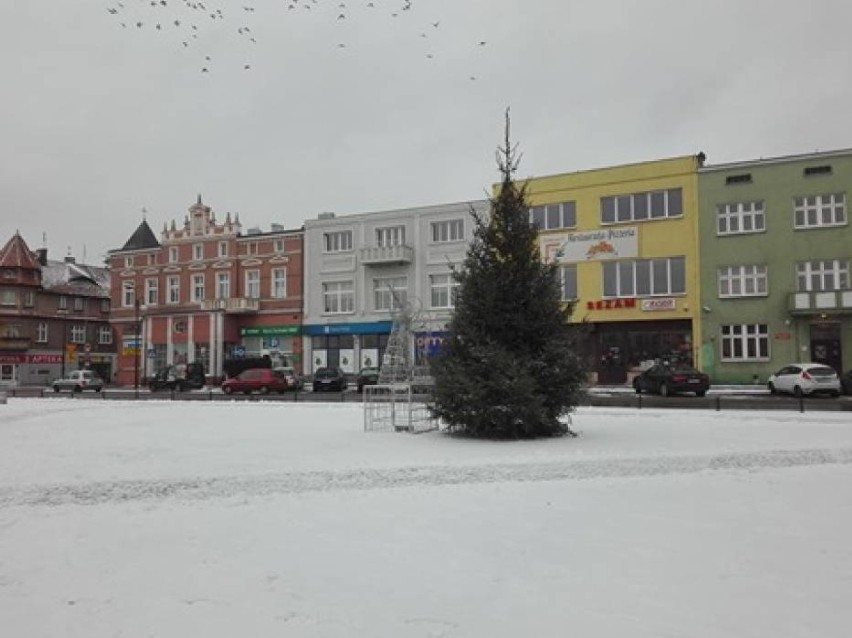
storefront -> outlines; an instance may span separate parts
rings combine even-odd
[[[298,344],[301,327],[297,325],[270,325],[268,326],[248,326],[240,328],[241,344],[244,350],[244,356],[280,355],[290,362],[297,369],[301,367],[301,349]]]
[[[661,320],[659,321],[629,321],[594,324],[590,337],[592,352],[593,369],[597,375],[597,383],[607,385],[631,383],[633,376],[653,362],[660,361],[693,365],[694,356],[693,351],[692,325],[690,320]]]
[[[305,366],[304,373],[312,373],[321,367],[338,367],[348,374],[356,374],[360,368],[380,365],[392,327],[392,321],[322,325],[307,325],[303,327],[303,334],[308,338],[305,342],[306,358],[310,358],[311,366]]]
[[[55,379],[60,377],[63,358],[60,353],[21,353],[17,354],[0,354],[0,385],[46,385]]]

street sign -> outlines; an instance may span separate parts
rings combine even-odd
[[[242,346],[235,346],[232,351],[232,355],[236,358],[242,358],[245,356],[246,352],[245,348]]]
[[[149,348],[147,351],[147,357],[152,359],[155,358],[156,354],[156,352],[154,348]]]
[[[277,338],[270,338],[269,340],[269,344],[271,348],[277,348],[279,345],[279,339]]]

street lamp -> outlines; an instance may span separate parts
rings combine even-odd
[[[139,381],[139,351],[141,338],[140,331],[140,321],[139,317],[140,307],[140,303],[138,297],[134,301],[135,322],[134,323],[135,330],[134,367],[134,388],[138,397]]]

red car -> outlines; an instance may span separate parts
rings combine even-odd
[[[222,389],[225,394],[231,394],[237,392],[248,394],[255,392],[266,394],[270,392],[277,392],[282,393],[289,389],[286,375],[276,370],[265,368],[252,368],[243,371],[235,377],[225,380],[222,384]]]

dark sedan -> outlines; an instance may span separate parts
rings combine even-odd
[[[314,373],[313,382],[313,388],[314,392],[327,391],[344,391],[347,387],[347,380],[345,375],[341,369],[332,367],[321,367]]]
[[[376,385],[378,382],[380,371],[379,367],[366,367],[361,369],[357,377],[356,382],[357,391],[361,393],[365,385]]]
[[[662,396],[679,393],[694,393],[699,397],[704,397],[710,386],[710,380],[709,376],[689,366],[673,366],[658,364],[644,371],[633,380],[633,387],[637,394],[644,393],[656,393]]]

